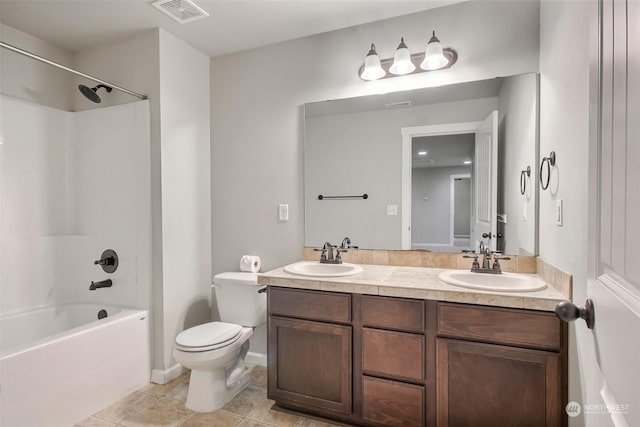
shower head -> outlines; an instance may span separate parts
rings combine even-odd
[[[112,91],[111,87],[101,84],[95,87],[91,88],[87,86],[83,85],[79,85],[78,87],[81,92],[86,98],[95,103],[100,103],[101,99],[97,93],[98,88],[105,88],[108,94]]]

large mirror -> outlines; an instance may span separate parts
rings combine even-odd
[[[347,235],[359,248],[378,249],[421,249],[442,252],[457,252],[477,249],[480,244],[508,254],[537,255],[538,74],[533,73],[417,90],[305,104],[304,186],[305,190],[305,246],[319,247],[326,241],[338,243]]]

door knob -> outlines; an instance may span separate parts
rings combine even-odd
[[[569,301],[564,301],[557,304],[555,308],[556,315],[562,320],[568,323],[580,318],[586,321],[588,329],[593,329],[594,327],[595,317],[594,306],[591,299],[587,299],[585,303],[585,307],[581,308]]]
[[[483,232],[482,237],[485,238],[491,239],[492,235],[491,237],[491,233],[484,233]]]

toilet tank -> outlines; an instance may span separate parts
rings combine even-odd
[[[214,275],[214,285],[212,290],[215,294],[218,310],[221,321],[238,324],[243,326],[252,327],[266,323],[266,293],[258,293],[260,287],[257,283],[257,274],[248,272],[228,272]]]

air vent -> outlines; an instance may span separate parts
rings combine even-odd
[[[385,108],[389,109],[400,108],[404,108],[411,107],[412,105],[411,101],[399,101],[401,102],[396,102],[384,104]]]
[[[160,0],[152,3],[152,5],[173,19],[182,24],[190,22],[209,16],[209,14],[190,0]]]

